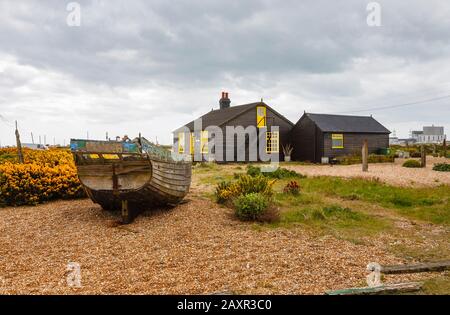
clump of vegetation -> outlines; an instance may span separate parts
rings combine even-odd
[[[275,182],[266,178],[262,176],[250,176],[242,173],[236,181],[224,181],[218,184],[215,191],[216,201],[219,203],[226,203],[232,201],[239,196],[248,194],[253,193],[261,193],[269,199],[273,196],[273,186]]]
[[[405,161],[402,166],[408,168],[419,168],[421,167],[421,163],[419,161],[411,159],[410,159],[406,161]]]
[[[446,163],[436,163],[438,164],[434,164],[433,169],[434,171],[449,172],[450,172],[450,164]]]
[[[267,199],[263,194],[257,193],[248,193],[250,194],[241,195],[235,199],[234,204],[235,209],[235,213],[238,218],[242,220],[257,220],[264,214],[268,207],[269,203]]]
[[[247,174],[251,176],[257,176],[261,175],[270,178],[277,179],[298,178],[305,178],[306,176],[302,174],[300,174],[292,170],[285,169],[280,167],[275,170],[271,172],[262,172],[260,168],[250,165],[247,168]]]
[[[283,192],[287,194],[298,195],[300,192],[300,187],[297,181],[291,181],[284,187]]]
[[[443,144],[430,144],[426,145],[423,145],[426,154],[429,155],[445,157],[445,156],[450,157],[449,154],[450,153],[447,148],[444,148]],[[421,157],[421,150],[422,144],[417,144],[419,145],[410,145],[405,147],[403,146],[395,145],[391,145],[391,151],[395,152],[396,151],[400,151],[409,152],[410,156],[410,157],[415,158]]]
[[[252,165],[248,165],[247,168],[247,175],[254,177],[257,176],[261,175],[261,169],[258,167],[256,167]]]
[[[326,217],[331,218],[336,218],[349,220],[360,221],[363,217],[364,216],[362,213],[356,212],[351,209],[347,207],[342,207],[338,205],[330,205],[332,206],[327,206],[323,208],[323,211]]]
[[[0,149],[0,206],[4,206],[35,205],[42,202],[57,199],[64,199],[77,198],[85,196],[84,191],[78,179],[77,172],[71,153],[67,150],[62,149],[40,150],[23,149],[24,160],[24,164],[18,164],[17,151],[15,148]]]
[[[282,213],[279,223],[275,225],[289,226],[293,225],[302,224],[311,228],[317,228],[326,233],[330,233],[334,235],[352,240],[358,241],[361,237],[365,237],[369,234],[375,234],[390,228],[391,224],[388,220],[379,218],[342,206],[333,204],[328,205],[312,204],[305,207],[285,209]]]
[[[421,152],[413,151],[415,152],[410,152],[410,157],[415,158],[420,158],[421,156]]]
[[[362,156],[357,154],[353,155],[350,155],[338,157],[336,159],[337,163],[343,165],[361,164],[362,162]],[[392,154],[388,155],[370,154],[368,157],[368,163],[393,163],[395,158],[396,157]]]
[[[388,185],[378,181],[357,178],[347,179],[332,177],[315,177],[305,179],[301,181],[302,192],[299,196],[305,196],[312,193],[318,193],[345,199],[353,199],[365,202],[375,203],[393,210],[402,215],[413,219],[417,219],[438,224],[450,225],[450,213],[447,209],[449,200],[446,196],[450,196],[450,185],[440,185],[436,187],[417,188],[409,187],[399,187]]]
[[[274,193],[273,188],[275,181],[267,178],[261,175],[257,176],[250,176],[242,173],[236,181],[223,181],[216,186],[215,195],[217,202],[224,204],[235,209],[235,213],[238,218],[244,220],[254,220],[262,222],[272,222],[277,220],[279,215],[277,211],[273,206],[272,198]]]

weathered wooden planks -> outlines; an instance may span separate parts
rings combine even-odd
[[[100,158],[93,159],[88,156],[80,156],[76,159],[79,177],[91,199],[107,210],[124,210],[122,201],[127,200],[127,209],[132,213],[152,207],[167,204],[176,204],[182,200],[189,191],[191,180],[191,164],[184,162],[173,162],[156,159],[150,159],[146,156],[133,155],[132,159],[119,154],[119,159],[105,159],[99,153]]]
[[[351,288],[333,291],[328,291],[324,294],[329,295],[373,295],[386,294],[403,293],[419,291],[422,288],[423,284],[422,282],[409,282],[406,283],[387,284],[375,287]]]
[[[415,264],[386,266],[381,266],[381,273],[388,274],[399,274],[410,273],[429,272],[442,271],[446,270],[450,270],[450,260],[446,260],[448,261],[435,262]]]

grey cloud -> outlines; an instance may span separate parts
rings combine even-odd
[[[34,115],[38,117],[54,117],[99,125],[99,129],[123,120],[151,121],[169,141],[165,129],[171,130],[216,105],[219,90],[230,89],[234,104],[254,101],[262,97],[275,101],[293,121],[305,110],[320,112],[346,111],[372,105],[408,102],[421,97],[420,88],[434,89],[434,94],[443,93],[450,74],[450,4],[446,0],[381,1],[383,27],[367,27],[366,1],[297,1],[291,0],[205,1],[81,1],[82,27],[67,27],[66,22],[66,1],[42,1],[0,2],[0,55],[14,57],[0,73],[0,109],[9,116]],[[416,106],[407,111],[397,110],[387,114],[380,112],[379,116],[393,126],[408,119],[415,122],[418,116],[448,125],[448,119],[443,115],[428,113],[422,115],[423,106]],[[444,101],[429,105],[443,113],[449,108]],[[174,117],[169,122],[161,122],[155,117]],[[360,60],[367,60],[367,64],[359,65]]]

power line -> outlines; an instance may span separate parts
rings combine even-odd
[[[402,107],[420,104],[439,100],[450,98],[450,95],[445,95],[447,96],[437,97],[433,98],[424,100],[406,103],[394,105],[378,107],[375,107],[364,109],[351,110],[340,112],[335,112],[338,113],[346,113],[350,112],[354,113],[371,111],[375,111],[389,109]]]

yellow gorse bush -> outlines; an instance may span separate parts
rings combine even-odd
[[[226,203],[239,196],[248,194],[253,193],[259,193],[268,198],[269,200],[273,194],[273,186],[276,180],[271,180],[261,175],[256,176],[252,176],[245,174],[241,174],[236,181],[230,182],[225,181],[220,183],[216,186],[215,194],[217,202],[222,203]]]
[[[25,164],[19,164],[16,162],[16,152],[14,148],[0,149],[0,204],[7,205],[34,205],[47,200],[75,198],[84,196],[84,191],[78,179],[75,165],[71,154],[68,150],[54,149],[45,151],[24,149],[24,160]]]

